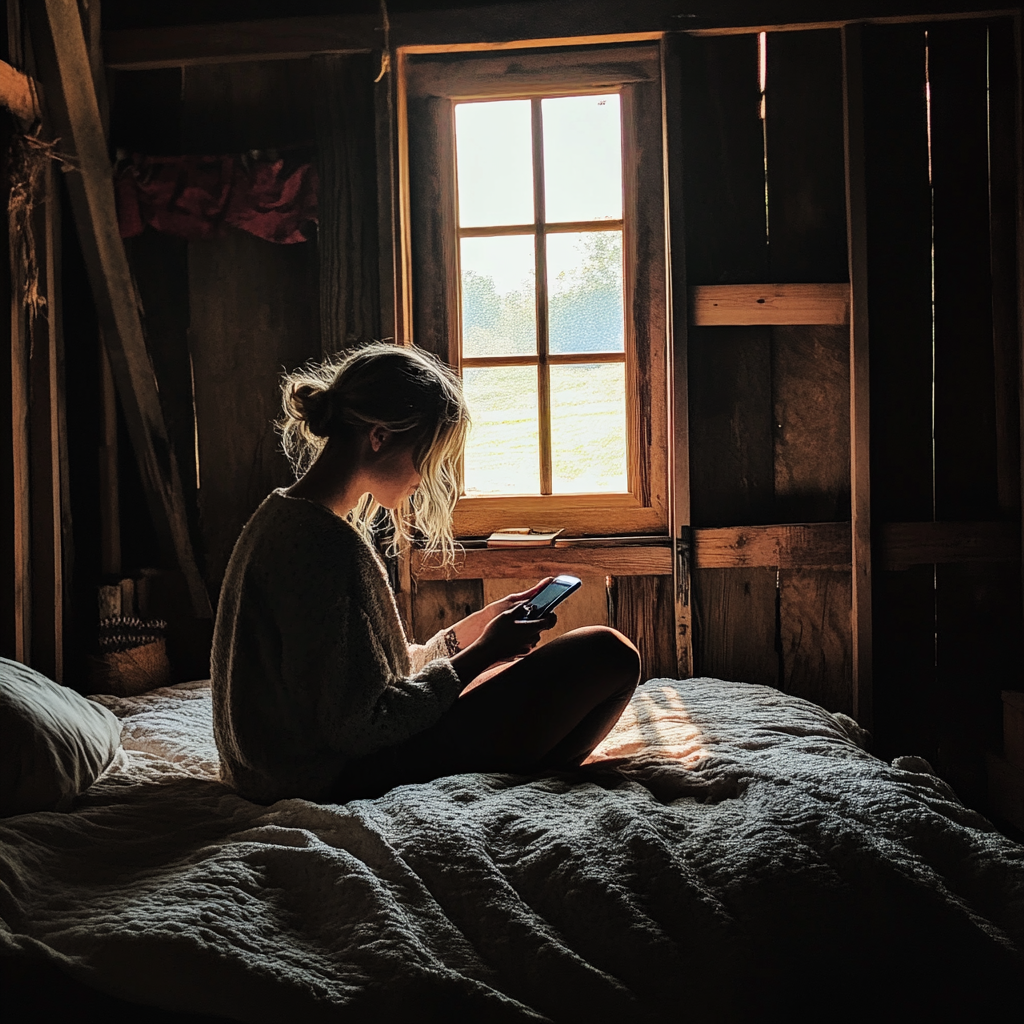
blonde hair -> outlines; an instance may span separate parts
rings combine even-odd
[[[422,479],[415,493],[397,509],[388,510],[393,530],[391,549],[411,540],[411,527],[422,535],[427,551],[440,557],[443,567],[452,565],[456,552],[451,523],[455,505],[462,490],[461,459],[469,427],[469,415],[459,377],[435,357],[421,350],[377,342],[346,351],[321,363],[311,363],[282,377],[283,416],[277,423],[285,453],[297,477],[312,465],[331,437],[343,437],[379,425],[403,439],[412,448],[412,460]],[[382,506],[366,493],[352,511],[349,519],[366,540],[372,541],[374,523]]]

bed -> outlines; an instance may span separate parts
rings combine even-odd
[[[970,810],[917,757],[886,764],[863,749],[864,736],[852,721],[766,687],[711,679],[644,683],[613,733],[579,772],[542,776],[464,775],[397,789],[377,800],[329,806],[288,799],[267,808],[247,802],[219,783],[208,683],[187,683],[132,698],[96,697],[120,718],[122,750],[68,813],[33,812],[0,820],[0,949],[11,974],[47,967],[120,1001],[182,1014],[245,1021],[651,1021],[703,1017],[713,1020],[980,1017],[1019,1001],[1024,968],[1024,850]]]

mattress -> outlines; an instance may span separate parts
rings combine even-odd
[[[35,813],[0,821],[0,954],[54,964],[83,983],[132,1003],[253,1022],[469,1019],[475,1021],[661,1021],[703,1015],[715,1020],[877,1016],[995,1012],[1024,978],[1024,851],[963,804],[920,758],[880,761],[862,748],[863,736],[852,721],[767,687],[713,679],[647,681],[592,760],[576,772],[529,777],[473,773],[399,788],[376,800],[326,806],[296,799],[260,807],[241,798],[219,782],[208,683],[186,683],[133,698],[98,698],[122,720],[122,752],[69,813]]]

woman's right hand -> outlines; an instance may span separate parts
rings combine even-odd
[[[463,682],[468,685],[477,675],[494,665],[527,655],[536,646],[542,632],[553,627],[557,621],[557,616],[552,613],[541,619],[522,620],[523,606],[519,605],[497,615],[486,625],[478,639],[450,660]]]
[[[541,619],[527,620],[522,618],[524,607],[521,603],[493,617],[474,645],[482,645],[492,657],[491,664],[526,655],[534,648],[539,641],[541,633],[553,627],[557,621],[557,616],[552,613]]]

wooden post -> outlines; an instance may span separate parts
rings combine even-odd
[[[136,294],[118,228],[108,154],[82,25],[75,0],[47,0],[31,8],[35,48],[55,132],[72,167],[66,179],[103,336],[156,527],[168,552],[172,551],[187,582],[194,610],[199,617],[212,616],[209,598],[192,550],[180,477],[165,425],[152,365],[145,343]]]
[[[662,40],[661,55],[665,190],[666,200],[668,330],[670,363],[667,378],[669,384],[670,494],[670,525],[675,551],[673,563],[673,587],[675,614],[675,646],[678,677],[687,678],[694,674],[693,655],[691,584],[692,561],[689,456],[688,364],[687,358],[688,317],[688,292],[686,279],[685,240],[682,206],[683,193],[681,124],[682,118],[680,93],[682,85],[677,36],[668,36]]]
[[[853,692],[853,712],[858,721],[868,729],[872,723],[872,639],[870,458],[867,246],[866,227],[862,61],[860,25],[847,25],[842,28],[844,87],[844,119],[848,255],[851,292],[850,327],[850,415],[851,449]]]

